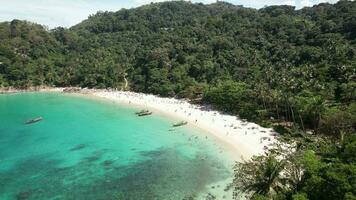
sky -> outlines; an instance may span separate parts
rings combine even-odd
[[[48,28],[52,28],[60,26],[65,27],[70,27],[86,19],[89,15],[94,14],[98,11],[116,11],[122,8],[132,8],[153,2],[160,2],[164,0],[0,0],[0,22],[5,21],[10,21],[14,19],[26,20],[47,26]],[[307,6],[312,6],[324,2],[335,3],[339,0],[223,0],[236,5],[242,5],[245,7],[261,8],[267,5],[292,5],[297,7],[298,9]],[[192,0],[192,2],[212,3],[217,0]]]

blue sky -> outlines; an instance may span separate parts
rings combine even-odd
[[[58,26],[69,27],[76,24],[85,19],[91,14],[94,14],[98,11],[116,11],[122,8],[132,8],[152,2],[159,2],[163,0],[0,0],[0,21],[9,21],[13,19],[18,19],[31,21],[53,28]],[[335,3],[338,0],[224,0],[237,5],[242,5],[246,7],[260,8],[266,5],[283,5],[281,4],[293,5],[299,8],[306,6],[311,6],[323,2]],[[214,0],[193,0],[193,2],[211,3],[216,1]]]

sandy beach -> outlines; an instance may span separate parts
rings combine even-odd
[[[247,160],[254,155],[262,154],[276,141],[277,133],[270,128],[264,128],[254,123],[251,123],[234,116],[222,113],[214,110],[210,110],[205,107],[189,103],[187,100],[171,98],[165,98],[154,95],[124,91],[87,89],[77,88],[58,88],[44,87],[27,90],[20,90],[12,89],[0,90],[0,93],[35,92],[59,92],[70,93],[74,95],[78,95],[119,104],[125,106],[140,109],[147,109],[153,112],[153,115],[158,115],[171,118],[172,123],[177,122],[184,121],[188,122],[187,126],[194,127],[203,130],[196,133],[198,137],[203,137],[210,140],[212,139],[215,144],[219,146],[219,153],[224,153],[231,158],[229,164],[234,165],[235,161]],[[233,194],[230,190],[226,190],[227,186],[231,183],[232,178],[212,183],[206,187],[206,191],[199,194],[198,199],[205,199],[207,192],[213,194],[219,199],[232,199]],[[174,134],[174,131],[169,133]]]
[[[251,156],[256,155],[263,154],[268,147],[275,142],[277,133],[270,128],[265,128],[253,123],[247,122],[238,118],[238,117],[221,113],[217,111],[207,110],[200,106],[191,104],[185,100],[170,98],[163,98],[154,95],[122,91],[110,91],[97,90],[88,92],[86,92],[98,97],[104,98],[119,103],[128,104],[142,108],[162,113],[187,122],[191,125],[200,128],[216,137],[219,140],[235,150],[237,154],[243,159],[249,159]]]
[[[261,127],[257,124],[245,121],[235,116],[224,114],[218,111],[208,110],[201,106],[192,104],[185,100],[180,99],[159,97],[155,95],[123,91],[97,90],[91,89],[69,88],[61,88],[42,87],[34,89],[22,90],[12,89],[0,90],[0,93],[33,92],[33,91],[48,92],[63,92],[63,91],[88,95],[112,101],[112,102],[131,105],[143,109],[147,109],[155,112],[159,112],[179,121],[187,121],[189,126],[194,126],[203,130],[216,138],[228,148],[233,150],[240,159],[248,159],[255,155],[263,154],[267,148],[271,146],[276,140],[276,135],[278,135],[273,129]]]
[[[55,87],[43,86],[40,86],[36,87],[32,87],[25,89],[21,89],[10,87],[0,88],[0,94],[7,94],[23,92],[62,92],[67,88],[61,87]]]

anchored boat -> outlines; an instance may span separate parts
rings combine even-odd
[[[41,117],[36,117],[38,118],[34,118],[29,120],[24,123],[26,124],[32,124],[40,121],[44,119]]]
[[[187,124],[189,123],[186,121],[183,121],[173,124],[173,127],[177,127],[186,125]]]
[[[149,110],[141,110],[141,111],[134,113],[137,115],[147,112],[149,112]]]
[[[151,111],[147,110],[142,110],[138,112],[136,112],[136,115],[141,116],[145,116],[150,115],[153,113]]]

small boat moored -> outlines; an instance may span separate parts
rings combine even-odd
[[[137,115],[147,112],[149,112],[149,110],[141,110],[141,111],[134,113]]]
[[[136,112],[136,115],[141,116],[145,116],[150,115],[153,113],[151,111],[147,110],[142,110],[138,112]]]
[[[24,123],[26,124],[32,124],[43,120],[43,118],[41,117],[36,117],[38,118],[34,118],[29,120]]]
[[[176,127],[187,125],[189,123],[186,121],[183,121],[176,123],[171,126]]]

